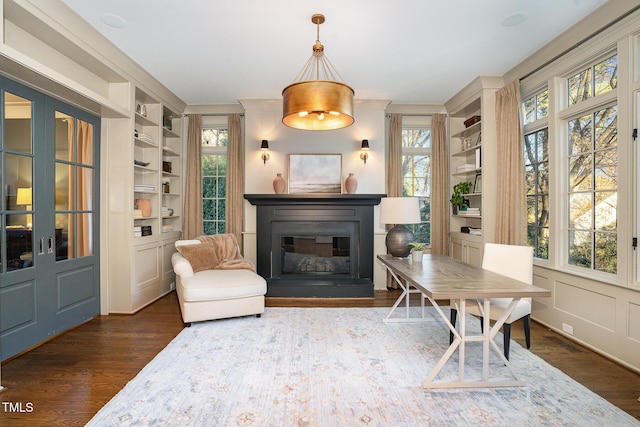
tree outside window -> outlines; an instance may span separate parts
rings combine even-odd
[[[548,90],[545,89],[523,100],[522,111],[525,126],[524,147],[525,181],[526,189],[527,211],[527,245],[534,249],[534,256],[543,259],[549,259],[549,222],[550,214],[549,169],[548,99]]]
[[[203,224],[204,234],[208,235],[215,234],[221,234],[225,232],[226,192],[227,154],[228,129],[203,128],[202,133],[202,183],[203,205]]]
[[[408,197],[417,197],[419,200],[421,222],[417,224],[406,224],[413,231],[416,241],[430,245],[430,201],[431,179],[431,136],[430,129],[424,127],[408,128],[403,128],[402,135],[402,164],[403,196]]]

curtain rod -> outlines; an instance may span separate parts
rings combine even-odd
[[[245,113],[211,113],[207,114],[198,114],[203,117],[225,117],[234,114],[238,114],[241,116],[239,117],[244,117]],[[189,114],[184,113],[183,112],[182,117],[187,117]],[[196,114],[198,113],[189,113],[192,114]]]
[[[630,10],[609,23],[600,28],[585,38],[571,46],[552,58],[528,73],[519,79],[520,83],[524,80],[562,57],[598,35],[640,9],[640,6],[636,6]]]
[[[385,117],[388,118],[392,115],[390,114],[399,114],[403,116],[404,117],[429,117],[434,115],[435,114],[444,114],[447,116],[449,115],[446,113],[438,113],[418,114],[413,114],[393,113],[385,113]]]

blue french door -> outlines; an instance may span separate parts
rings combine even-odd
[[[99,313],[98,194],[100,121],[96,117],[4,78],[0,78],[0,111],[2,115],[0,145],[2,185],[1,189],[0,304],[0,359],[4,360],[26,350],[59,333],[91,318]]]

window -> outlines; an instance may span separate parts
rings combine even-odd
[[[588,273],[618,274],[619,229],[618,206],[620,170],[618,139],[618,107],[617,103],[618,69],[618,55],[610,54],[583,66],[563,78],[555,76],[547,81],[558,95],[550,96],[548,89],[535,91],[532,95],[523,97],[522,112],[524,127],[524,154],[527,191],[527,244],[533,247],[536,257],[548,260],[553,248],[559,256],[553,261]],[[550,222],[554,217],[560,220],[554,227]],[[551,200],[557,201],[558,206],[551,206]],[[551,99],[558,100],[550,108]]]
[[[567,132],[568,190],[568,264],[607,273],[617,274],[617,208],[618,186],[618,157],[617,126],[618,109],[615,98],[601,96],[612,92],[617,86],[618,77],[617,72],[618,66],[617,55],[613,55],[583,70],[567,79],[569,109],[573,106],[589,99],[596,99],[594,106],[568,119],[566,125]],[[597,103],[597,97],[602,97],[603,102]]]
[[[548,93],[546,89],[524,100],[522,108],[525,127],[524,144],[524,156],[526,191],[527,207],[527,245],[533,247],[535,256],[542,259],[549,259],[549,220],[550,216],[549,177]]]
[[[202,136],[202,182],[203,204],[203,227],[205,235],[225,233],[226,191],[227,153],[228,130],[226,123],[223,128],[203,125]]]
[[[569,218],[568,233],[568,264],[610,273],[617,273],[617,198],[618,192],[617,105],[596,110],[568,121],[568,178],[569,182],[568,201]]]
[[[606,93],[611,91],[617,87],[618,77],[617,72],[618,66],[617,55],[614,55],[587,68],[567,79],[568,91],[568,105],[570,106],[578,104],[583,101]]]
[[[430,201],[431,179],[431,133],[427,125],[423,124],[419,125],[407,124],[405,119],[402,132],[402,164],[403,196],[419,198],[421,220],[420,224],[406,224],[413,231],[416,241],[430,245]]]

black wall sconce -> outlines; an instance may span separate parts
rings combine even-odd
[[[360,157],[364,162],[364,164],[366,164],[368,157],[369,146],[369,142],[367,139],[363,139],[361,143],[361,152]]]
[[[268,140],[262,140],[260,150],[261,148],[262,154],[261,152],[261,157],[263,160],[263,162],[266,166],[266,162],[270,157],[270,156],[268,152],[269,149]]]

